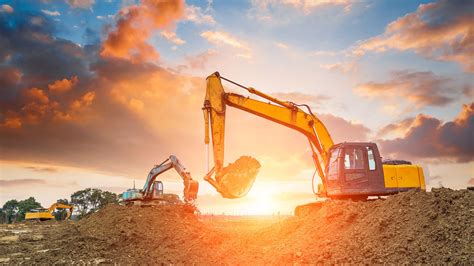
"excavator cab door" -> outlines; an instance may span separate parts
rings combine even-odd
[[[344,170],[344,187],[349,189],[354,188],[361,188],[363,183],[367,183],[369,180],[367,173],[367,163],[366,148],[362,145],[351,145],[344,148],[343,160]]]
[[[154,199],[161,198],[163,197],[164,189],[163,190],[163,185],[162,181],[154,181],[152,190],[153,192],[152,198]]]
[[[383,184],[383,176],[380,157],[375,143],[361,143],[353,142],[351,143],[342,143],[334,146],[330,151],[330,155],[327,173],[327,196],[334,198],[351,198],[364,197],[373,194],[377,194]]]

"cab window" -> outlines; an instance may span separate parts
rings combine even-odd
[[[339,149],[336,149],[331,152],[329,162],[328,176],[328,180],[337,180],[338,178],[338,163]]]
[[[345,169],[353,170],[360,169],[364,169],[364,162],[363,153],[361,149],[359,148],[346,148],[345,151],[344,161],[344,165]]]
[[[367,151],[368,161],[369,170],[373,171],[374,170],[376,169],[376,165],[374,157],[374,153],[372,149],[373,148],[367,147]]]

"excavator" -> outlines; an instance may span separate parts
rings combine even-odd
[[[247,194],[254,182],[258,171],[259,164],[250,164],[249,169],[230,170],[224,167],[224,148],[226,107],[229,106],[260,117],[297,131],[304,135],[308,140],[312,153],[312,157],[316,170],[313,176],[313,191],[319,198],[365,200],[370,196],[384,196],[394,194],[411,189],[418,189],[425,190],[425,184],[423,170],[419,165],[412,165],[409,161],[395,160],[383,161],[376,144],[371,142],[346,142],[334,144],[330,134],[323,122],[314,114],[308,105],[280,100],[251,87],[247,87],[226,78],[215,72],[206,78],[207,85],[203,109],[205,125],[205,144],[209,147],[211,137],[214,159],[214,166],[204,178],[208,182],[225,198],[240,198]],[[225,92],[221,81],[226,81],[268,101],[262,101],[234,93]],[[314,179],[316,172],[321,179],[316,192],[314,188]]]
[[[180,162],[176,156],[172,155],[160,164],[156,165],[151,169],[143,188],[141,190],[133,188],[134,189],[129,189],[123,193],[121,199],[124,204],[128,206],[134,205],[145,206],[164,204],[179,204],[181,201],[178,195],[169,193],[164,193],[164,189],[162,181],[156,180],[157,176],[173,168],[174,168],[183,180],[184,186],[184,202],[187,204],[192,204],[197,197],[199,187],[199,183],[192,179],[190,172],[187,172],[185,167]]]
[[[61,209],[66,209],[67,211],[66,215],[65,220],[69,219],[73,211],[74,206],[60,203],[54,203],[47,209],[43,208],[35,209],[31,210],[25,214],[25,220],[29,221],[36,220],[43,221],[56,219],[54,218],[56,217],[52,214],[54,210]]]

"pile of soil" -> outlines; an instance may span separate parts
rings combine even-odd
[[[79,221],[48,225],[0,227],[0,255],[0,262],[17,263],[69,263],[180,264],[185,263],[214,264],[351,263],[446,263],[474,264],[474,190],[464,190],[436,189],[429,193],[413,191],[397,194],[386,199],[363,202],[341,201],[331,201],[319,203],[300,216],[276,220],[271,223],[252,218],[200,217],[194,214],[194,209],[181,205],[169,205],[150,207],[128,207],[111,205]]]
[[[219,235],[210,234],[194,213],[195,207],[175,204],[144,207],[134,206],[129,207],[114,205],[110,205],[99,211],[75,223],[65,225],[57,229],[51,248],[57,250],[53,253],[35,253],[31,260],[40,263],[52,263],[56,262],[65,263],[83,262],[90,263],[109,263],[118,262],[128,264],[146,264],[152,262],[157,262],[169,264],[192,262],[209,264],[218,262],[204,252],[202,246],[212,247],[220,243]]]
[[[313,211],[265,229],[253,236],[259,256],[266,263],[294,262],[309,263],[329,262],[334,263],[450,263],[474,263],[474,192],[470,190],[456,190],[444,189],[433,189],[431,193],[411,191],[389,197],[385,200],[377,200],[365,202],[339,201],[330,201],[315,205]],[[271,254],[265,251],[272,250]]]

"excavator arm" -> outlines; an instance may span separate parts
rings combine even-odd
[[[205,143],[209,144],[211,136],[212,140],[214,159],[214,167],[205,178],[210,183],[219,191],[226,191],[220,186],[224,173],[224,149],[226,105],[230,106],[250,113],[282,125],[297,131],[304,135],[308,138],[313,154],[313,161],[325,187],[326,180],[325,175],[325,169],[328,163],[328,152],[334,143],[328,131],[322,122],[313,114],[308,106],[279,100],[255,89],[243,86],[220,76],[218,72],[207,77],[207,87],[203,110],[205,122]],[[226,93],[223,88],[221,80],[225,80],[269,101],[267,102],[260,101],[236,94],[232,93]],[[300,106],[307,106],[308,113],[301,109]],[[215,180],[210,177],[215,171]],[[224,198],[230,196],[223,194]]]
[[[143,191],[144,199],[150,196],[152,192],[152,186],[157,176],[173,168],[174,168],[183,180],[184,186],[184,200],[187,202],[191,202],[197,198],[198,186],[198,182],[192,179],[191,175],[175,156],[172,155],[160,164],[155,166],[150,172],[144,185]]]

